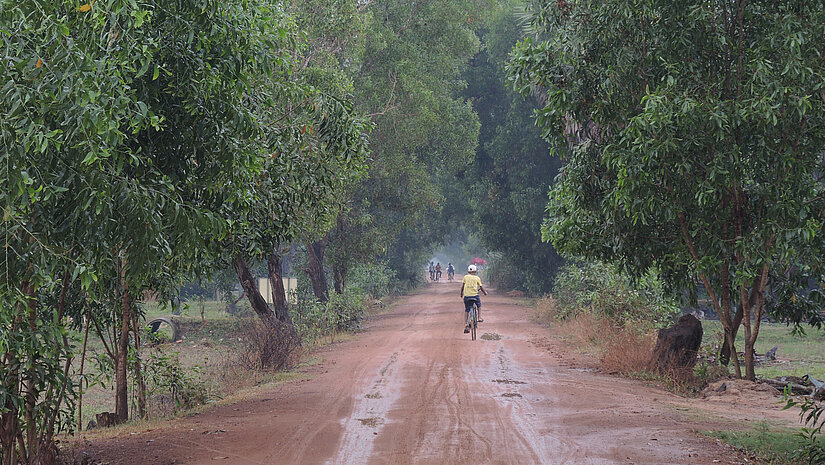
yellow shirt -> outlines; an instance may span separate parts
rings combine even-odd
[[[479,276],[473,275],[468,274],[463,277],[462,281],[464,288],[464,296],[466,297],[479,296],[479,289],[482,285],[482,282]]]

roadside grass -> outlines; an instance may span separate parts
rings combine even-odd
[[[164,303],[154,302],[147,302],[143,304],[146,318],[147,321],[160,316],[171,316],[186,320],[201,320],[201,305],[203,305],[204,315],[204,319],[212,320],[221,319],[231,319],[234,317],[226,312],[226,303],[215,300],[206,300],[192,299],[182,301],[179,310],[180,315],[173,315],[173,309],[168,305]],[[237,303],[237,307],[240,313],[251,313],[251,308],[247,299],[243,299]]]
[[[181,340],[157,345],[145,345],[140,349],[145,370],[150,353],[169,358],[171,364],[178,365],[190,382],[197,384],[197,388],[205,392],[209,404],[220,402],[226,395],[251,386],[264,385],[278,379],[279,373],[235,373],[239,380],[233,380],[231,374],[226,373],[227,358],[234,354],[238,345],[242,343],[244,334],[243,321],[224,311],[225,305],[218,301],[204,301],[204,320],[201,319],[199,302],[196,300],[182,303],[180,315],[172,315],[172,308],[153,302],[144,303],[145,321],[161,316],[172,317],[179,325],[182,335]],[[92,329],[89,334],[84,372],[87,376],[96,377],[99,381],[85,388],[83,395],[82,410],[83,430],[98,413],[114,411],[114,380],[105,378],[106,369],[96,362],[96,358],[106,360],[104,344]],[[83,336],[82,332],[75,332],[73,336],[80,351]],[[250,307],[245,300],[238,303],[238,308],[242,313]],[[80,367],[80,355],[73,360],[73,370],[77,373]],[[154,416],[169,417],[170,413],[158,415]],[[130,386],[130,395],[134,395],[134,389]],[[132,411],[129,416],[136,416]]]
[[[183,335],[180,341],[151,346],[145,345],[140,349],[145,371],[147,371],[149,354],[153,353],[157,356],[168,358],[168,363],[179,367],[182,371],[181,376],[188,377],[190,383],[195,383],[197,388],[204,391],[209,402],[220,400],[229,391],[227,377],[223,373],[227,357],[231,356],[242,341],[243,331],[240,320],[229,317],[210,318],[201,323],[200,317],[189,317],[184,315],[173,317],[179,324]],[[98,413],[114,411],[114,380],[106,378],[105,374],[108,370],[95,360],[107,361],[104,346],[95,332],[90,330],[84,371],[85,375],[97,378],[98,382],[87,387],[83,394],[82,410],[83,430]],[[247,373],[241,378],[253,384],[268,381],[257,374]],[[77,373],[80,367],[80,355],[73,360],[73,370]],[[79,349],[82,345],[82,334],[75,334]],[[134,389],[130,387],[130,395],[134,395]]]
[[[757,365],[755,369],[757,376],[764,378],[774,378],[784,376],[802,376],[809,374],[819,380],[825,380],[825,331],[814,329],[804,324],[805,335],[796,335],[791,332],[791,328],[781,323],[774,323],[762,322],[755,348],[756,354],[764,354],[775,346],[778,347],[776,360]],[[703,347],[709,350],[715,350],[721,340],[722,328],[720,321],[708,320],[702,320],[704,330]],[[736,343],[740,352],[744,347],[744,341],[743,330],[740,328]]]
[[[803,447],[809,444],[808,440],[802,437],[793,429],[777,427],[763,421],[749,430],[737,431],[728,430],[720,431],[702,431],[703,435],[719,439],[751,456],[757,463],[775,465],[797,465],[808,464],[807,460],[801,458],[799,454]],[[819,438],[820,446],[825,447],[825,438]]]
[[[314,349],[335,343],[350,340],[357,336],[349,332],[337,331],[304,341],[302,348],[298,351],[293,369],[285,371],[253,370],[240,366],[234,358],[244,343],[246,321],[224,311],[224,304],[217,301],[204,301],[204,319],[201,319],[200,302],[195,300],[181,306],[181,315],[172,315],[171,308],[151,302],[143,304],[146,321],[161,316],[172,317],[179,325],[182,336],[179,341],[153,345],[144,345],[141,349],[141,357],[146,373],[151,353],[162,359],[160,369],[179,369],[184,383],[198,395],[198,402],[193,406],[181,409],[172,408],[167,400],[166,408],[153,407],[152,401],[148,402],[151,415],[151,420],[131,421],[117,427],[95,430],[96,434],[109,435],[105,430],[113,429],[111,435],[146,427],[161,419],[190,414],[251,397],[279,383],[307,376],[296,370],[320,363],[321,359],[311,353]],[[114,379],[107,379],[102,374],[108,370],[96,362],[96,358],[106,362],[104,344],[92,328],[89,334],[84,372],[86,376],[97,377],[99,381],[85,388],[82,401],[82,416],[84,435],[88,424],[98,413],[114,411]],[[370,300],[367,314],[372,316],[387,312],[391,306],[379,300]],[[242,300],[237,306],[240,312],[254,318],[247,300]],[[83,332],[74,332],[78,352],[82,346]],[[75,374],[79,372],[80,354],[73,361],[72,368]],[[134,387],[130,384],[130,396],[136,395]],[[131,411],[130,418],[136,418],[136,412]],[[133,396],[129,404],[134,404]]]
[[[609,373],[617,373],[628,377],[650,381],[657,380],[659,376],[649,372],[648,367],[655,342],[655,333],[638,331],[636,328],[620,326],[611,321],[588,312],[584,312],[563,320],[556,319],[557,309],[555,301],[550,297],[543,297],[535,300],[533,319],[546,326],[552,326],[556,337],[581,353],[591,356],[599,365],[601,369]]]
[[[237,389],[227,396],[204,405],[198,406],[175,415],[177,417],[182,417],[194,415],[205,412],[216,407],[228,405],[257,397],[263,392],[285,382],[307,378],[307,375],[293,371],[285,372],[270,372],[254,377],[249,386]],[[113,438],[130,434],[149,431],[161,428],[171,416],[165,416],[146,419],[132,420],[122,424],[109,427],[83,431],[79,433],[84,440],[103,439]],[[308,363],[302,363],[301,366],[307,366],[320,363],[320,360],[316,359]]]

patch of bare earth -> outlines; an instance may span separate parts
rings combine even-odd
[[[354,339],[320,349],[316,354],[324,362],[304,369],[305,379],[284,383],[255,397],[145,430],[133,431],[114,438],[78,442],[74,453],[89,463],[134,464],[451,464],[733,464],[744,463],[737,453],[715,440],[705,438],[694,432],[718,425],[718,419],[694,414],[694,402],[717,406],[709,400],[686,400],[639,382],[602,374],[578,362],[542,327],[529,319],[530,310],[504,294],[483,298],[481,333],[498,336],[472,341],[462,331],[463,308],[458,296],[459,283],[440,283],[399,302],[390,313],[371,318],[365,332]]]

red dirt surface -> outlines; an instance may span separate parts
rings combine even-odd
[[[91,463],[132,464],[665,464],[736,464],[745,462],[730,448],[694,432],[709,427],[686,417],[681,398],[641,383],[571,366],[563,348],[549,336],[548,330],[529,320],[530,310],[504,294],[484,297],[478,341],[462,333],[463,306],[458,296],[460,283],[432,284],[419,294],[403,299],[390,313],[370,318],[365,332],[352,340],[323,348],[316,353],[324,361],[305,370],[307,379],[280,384],[256,398],[173,421],[158,429],[111,439],[86,442],[75,452]]]

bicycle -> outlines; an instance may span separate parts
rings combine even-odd
[[[473,302],[469,312],[468,319],[468,324],[470,328],[471,340],[476,340],[476,331],[478,323],[478,314],[477,303]]]
[[[455,279],[454,278],[455,273],[453,272],[448,272],[448,281],[451,282]]]

